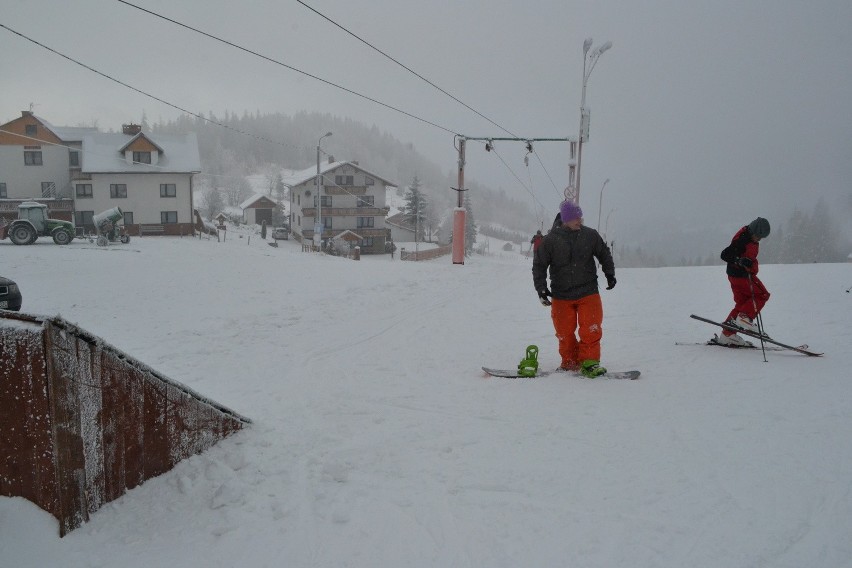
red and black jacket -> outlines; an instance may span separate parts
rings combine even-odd
[[[741,278],[745,278],[750,274],[757,274],[759,269],[757,257],[759,252],[759,243],[753,241],[748,226],[743,226],[736,234],[733,238],[730,245],[723,250],[721,254],[721,259],[727,262],[727,267],[726,272],[729,276]],[[751,262],[751,266],[747,269],[736,262],[741,258],[748,258]]]

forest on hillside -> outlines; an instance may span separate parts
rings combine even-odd
[[[456,186],[456,172],[451,169],[445,171],[418,153],[414,144],[402,142],[386,132],[353,120],[320,113],[299,113],[295,115],[250,113],[236,114],[227,112],[221,117],[208,113],[205,120],[185,114],[175,120],[148,125],[143,119],[143,129],[154,133],[175,134],[193,132],[197,134],[203,172],[200,176],[202,188],[217,188],[235,204],[252,194],[246,176],[265,173],[269,179],[270,194],[274,195],[275,178],[281,170],[300,170],[316,164],[317,133],[334,132],[333,136],[325,138],[322,143],[322,150],[334,159],[359,162],[362,167],[399,185],[401,196],[416,178],[429,209],[429,222],[436,227],[445,223],[457,203],[457,193],[450,188]],[[467,180],[469,207],[475,214],[479,228],[498,227],[521,238],[537,228],[538,219],[526,203],[508,197],[505,192],[486,187],[473,180]]]
[[[202,190],[216,188],[234,205],[240,203],[253,192],[246,176],[264,173],[269,181],[269,194],[278,199],[284,198],[275,192],[276,178],[282,169],[301,170],[316,163],[317,134],[332,131],[334,135],[323,140],[322,149],[337,160],[358,161],[364,168],[398,184],[399,195],[404,196],[413,183],[417,183],[426,210],[424,222],[430,236],[444,234],[457,200],[455,169],[444,170],[420,154],[413,143],[404,143],[389,133],[354,120],[321,113],[299,113],[295,115],[227,112],[221,117],[208,113],[202,118],[186,115],[171,121],[148,125],[143,115],[143,130],[175,134],[193,132],[197,134],[203,171],[200,176]],[[772,235],[761,245],[761,263],[844,262],[852,251],[849,227],[840,225],[852,215],[852,195],[851,191],[841,211],[835,211],[822,199],[816,200],[812,211],[793,210],[788,219],[772,219]],[[509,197],[502,189],[489,188],[468,178],[465,206],[480,233],[525,246],[542,221],[526,202]],[[717,254],[665,256],[654,246],[632,240],[625,242],[609,242],[619,266],[634,267],[711,265],[722,263]],[[704,239],[704,244],[718,241],[719,252],[733,235],[713,235]],[[666,238],[678,239],[679,228],[669,227]]]

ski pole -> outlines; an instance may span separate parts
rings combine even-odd
[[[760,314],[757,308],[752,279],[751,274],[747,272],[748,279],[749,283],[753,306],[756,315],[755,318],[757,320],[759,337],[761,345],[762,352],[764,357],[764,362],[768,362],[766,356],[766,352],[764,343],[763,338],[764,334],[764,330],[762,326],[762,319]]]

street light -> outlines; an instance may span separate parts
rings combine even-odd
[[[599,202],[599,214],[598,218],[597,227],[596,229],[599,233],[600,225],[601,214],[602,204],[602,197],[604,189],[606,185],[610,180],[608,177],[603,183],[603,184],[600,191]]]
[[[584,56],[582,90],[580,110],[581,111],[576,170],[575,193],[574,197],[575,203],[579,204],[582,149],[584,139],[588,139],[589,119],[589,112],[585,106],[586,89],[588,80],[600,56],[606,51],[612,47],[612,41],[607,41],[589,52],[593,42],[592,38],[587,38],[584,42],[583,48]]]
[[[317,146],[316,194],[317,204],[314,231],[314,244],[321,252],[322,230],[323,228],[321,214],[321,195],[320,190],[321,184],[320,163],[321,143],[324,138],[332,136],[332,132],[329,132],[319,138]]]

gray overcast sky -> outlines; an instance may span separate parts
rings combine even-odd
[[[848,0],[705,0],[585,1],[449,0],[305,0],[309,5],[369,41],[518,136],[527,137],[577,136],[584,38],[613,42],[613,48],[602,56],[588,83],[587,104],[592,110],[590,142],[584,149],[581,202],[589,225],[597,225],[599,190],[608,177],[601,214],[612,217],[610,232],[668,231],[671,226],[708,226],[728,232],[760,215],[784,221],[796,205],[809,211],[817,197],[825,196],[833,206],[850,193],[852,142],[852,3]],[[456,169],[452,135],[112,0],[0,0],[0,23],[129,84],[197,113],[322,111],[372,124],[414,146],[448,171]],[[203,30],[468,136],[507,136],[502,131],[386,59],[293,0],[135,0],[135,4]],[[0,123],[15,118],[33,102],[36,114],[59,126],[97,123],[102,129],[119,128],[122,122],[173,118],[178,111],[109,81],[0,28]],[[555,142],[535,146],[558,189],[553,187],[534,157],[526,169],[521,144],[502,143],[496,149],[548,210],[555,212],[567,177],[567,146]],[[536,204],[497,157],[471,142],[466,175]]]

